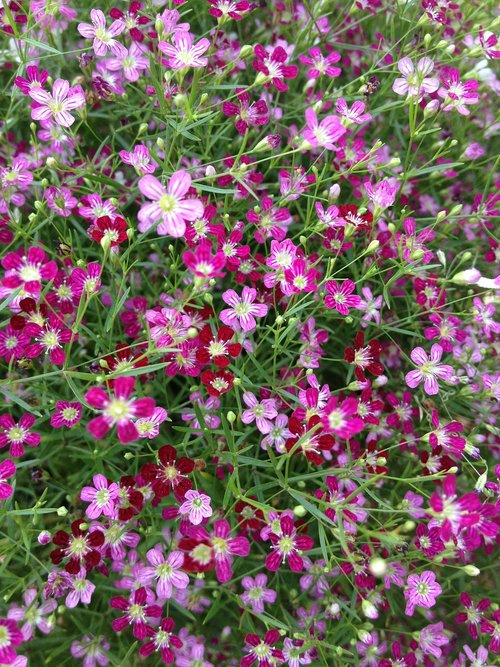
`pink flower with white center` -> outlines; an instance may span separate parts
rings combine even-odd
[[[284,79],[292,79],[297,77],[298,69],[297,65],[286,65],[289,56],[283,47],[278,46],[270,53],[266,51],[262,45],[257,44],[254,48],[255,59],[252,64],[255,71],[259,72],[257,80],[263,82],[266,87],[269,87],[272,83],[278,92],[284,92],[288,90],[288,87]]]
[[[323,206],[320,202],[316,202],[315,205],[316,213],[321,224],[331,228],[335,227],[344,226],[345,222],[342,218],[339,218],[339,210],[337,206],[333,205],[330,206],[325,210]]]
[[[22,622],[21,631],[24,641],[27,642],[31,640],[33,636],[35,628],[39,630],[44,634],[50,633],[54,628],[55,624],[53,619],[49,618],[53,613],[58,605],[56,600],[47,600],[40,605],[37,600],[38,594],[37,588],[33,587],[26,590],[23,595],[23,600],[24,606],[21,607],[16,604],[12,605],[7,614],[8,618],[20,623]]]
[[[22,191],[28,189],[33,180],[33,175],[29,170],[29,164],[27,160],[23,158],[18,157],[13,159],[10,167],[4,167],[0,168],[0,182],[3,188],[6,188],[12,185],[15,185],[17,189]]]
[[[154,628],[149,625],[146,628],[146,637],[151,638],[150,641],[146,641],[139,650],[141,656],[146,657],[156,652],[160,652],[161,658],[165,665],[169,665],[175,662],[175,654],[173,648],[179,649],[183,647],[183,643],[180,638],[172,633],[175,624],[172,618],[168,617],[162,619],[159,628]]]
[[[203,280],[207,280],[218,277],[222,277],[226,274],[222,269],[226,266],[226,256],[222,250],[218,250],[212,255],[212,245],[210,241],[206,240],[202,240],[193,250],[188,250],[182,254],[182,259],[185,265],[193,275]]]
[[[436,598],[442,593],[442,589],[440,585],[436,580],[434,572],[430,571],[424,571],[421,575],[415,574],[409,575],[407,582],[407,587],[403,593],[407,601],[405,611],[406,616],[412,616],[416,606],[423,607],[428,609],[434,606],[436,602]]]
[[[82,204],[79,209],[79,213],[85,218],[90,219],[95,223],[99,218],[106,217],[113,219],[115,216],[116,206],[112,204],[110,200],[105,201],[97,194],[91,194],[82,198]]]
[[[0,417],[0,449],[9,445],[9,452],[12,457],[18,458],[24,455],[24,444],[34,448],[39,445],[41,438],[40,434],[31,432],[30,429],[36,421],[32,415],[24,414],[17,424],[11,416],[7,414]]]
[[[441,71],[440,77],[442,86],[438,91],[438,95],[443,99],[443,111],[448,111],[455,108],[460,115],[469,115],[470,111],[467,107],[468,105],[475,104],[479,101],[479,95],[476,91],[480,84],[475,80],[470,80],[463,83],[460,79],[460,70],[449,67],[444,67]]]
[[[154,410],[156,404],[152,398],[131,398],[135,385],[135,377],[119,377],[114,380],[112,391],[113,395],[108,395],[102,388],[94,387],[86,393],[85,400],[89,405],[99,411],[101,415],[91,420],[87,426],[87,430],[97,439],[103,439],[111,429],[116,425],[118,438],[122,444],[137,440],[139,436],[136,426],[132,420],[137,417],[150,417]]]
[[[9,324],[5,330],[0,331],[0,357],[3,357],[8,364],[12,358],[16,360],[24,356],[26,347],[30,341],[30,337],[22,331],[15,330]]]
[[[24,331],[35,338],[35,342],[27,346],[25,353],[27,358],[31,359],[36,358],[43,354],[49,356],[52,363],[56,365],[60,365],[64,364],[66,357],[63,346],[72,339],[76,340],[78,335],[72,333],[56,315],[50,312],[48,320],[43,326],[33,323],[27,324]]]
[[[12,665],[16,659],[16,652],[15,648],[23,642],[23,636],[15,621],[10,619],[0,618],[0,664],[7,665]]]
[[[433,517],[427,526],[430,528],[439,528],[442,540],[446,542],[452,539],[452,536],[457,536],[463,528],[477,524],[480,519],[481,502],[478,494],[471,492],[459,498],[456,491],[456,478],[452,475],[448,475],[443,479],[442,487],[438,492],[434,492],[429,501]]]
[[[80,421],[82,413],[82,407],[81,403],[77,402],[58,401],[55,407],[55,411],[51,416],[50,424],[54,428],[68,427],[69,429]]]
[[[42,289],[42,281],[51,281],[56,275],[58,270],[55,262],[49,261],[45,252],[40,247],[29,247],[27,253],[22,249],[7,254],[1,261],[2,267],[6,270],[5,275],[1,282],[0,293],[0,298],[4,298],[13,292],[21,291],[9,304],[11,308],[16,308],[21,300],[28,296],[32,296],[36,301]]]
[[[320,416],[326,431],[333,434],[342,439],[349,439],[358,433],[362,431],[365,425],[362,418],[357,415],[358,411],[358,401],[353,397],[346,398],[340,403],[338,397],[331,397],[322,410]]]
[[[367,327],[369,322],[373,319],[376,324],[380,324],[380,312],[383,302],[383,297],[382,295],[374,297],[370,287],[363,287],[361,291],[364,299],[360,305],[360,309],[365,313],[362,318],[360,323],[363,328]]]
[[[102,267],[97,262],[90,262],[85,270],[79,267],[74,268],[70,277],[70,284],[72,292],[76,298],[81,298],[84,293],[88,297],[89,297],[98,292],[101,286],[101,279]]]
[[[222,310],[219,316],[223,323],[234,328],[236,324],[240,325],[244,332],[248,332],[252,331],[256,328],[257,324],[255,317],[265,317],[268,311],[268,306],[265,304],[254,303],[257,296],[257,290],[249,287],[244,287],[240,297],[233,289],[226,290],[222,295],[222,300],[232,308]]]
[[[78,202],[78,201],[69,188],[56,188],[55,186],[51,186],[44,191],[44,195],[48,207],[60,215],[67,217],[71,215]]]
[[[256,127],[269,123],[269,111],[266,102],[261,99],[251,103],[249,94],[243,89],[239,88],[235,90],[237,102],[227,101],[222,104],[222,111],[225,116],[236,117],[235,127],[239,134],[244,135],[249,127]]]
[[[439,660],[442,655],[442,651],[440,647],[449,644],[450,640],[448,636],[443,632],[444,626],[443,621],[435,624],[425,626],[420,632],[419,639],[419,644],[420,648],[424,654],[430,654]]]
[[[306,173],[305,168],[295,166],[291,172],[284,170],[280,170],[278,176],[280,188],[280,192],[283,198],[288,201],[292,201],[298,199],[310,186],[312,184],[316,182],[316,176],[312,173]]]
[[[179,343],[186,338],[190,324],[189,318],[175,309],[162,308],[161,311],[151,310],[146,310],[146,318],[150,325],[150,334],[152,339],[155,340],[158,348],[170,347],[174,344]]]
[[[232,1],[234,0],[207,0],[211,6],[209,10],[209,14],[217,18],[219,25],[223,25],[228,19],[240,20],[244,18],[244,13],[247,12],[253,8],[251,4],[246,0]]]
[[[136,421],[135,424],[137,430],[140,438],[144,438],[153,439],[159,434],[160,426],[163,422],[167,420],[168,416],[167,412],[164,408],[156,407],[151,415],[146,418],[141,418]]]
[[[415,388],[422,382],[424,382],[424,391],[429,395],[435,395],[439,393],[439,387],[437,378],[447,381],[451,381],[454,374],[453,368],[448,365],[440,364],[443,350],[440,345],[434,344],[431,349],[430,357],[421,346],[413,349],[410,355],[412,360],[418,368],[406,374],[405,379],[407,385],[411,388]]]
[[[172,36],[173,45],[161,40],[158,44],[158,49],[168,57],[167,63],[170,68],[175,69],[182,69],[190,67],[205,67],[208,63],[208,58],[202,56],[210,46],[210,39],[204,38],[195,44],[193,34],[186,31],[179,31]]]
[[[34,65],[31,65],[26,68],[26,73],[27,79],[20,76],[16,76],[14,83],[21,91],[25,95],[29,95],[29,93],[32,88],[39,87],[43,88],[48,78],[48,73],[45,69],[40,72],[38,66]]]
[[[141,640],[145,639],[147,623],[148,619],[159,619],[162,614],[162,608],[158,605],[150,603],[154,601],[154,595],[144,587],[140,587],[133,591],[128,600],[121,596],[111,597],[110,604],[111,608],[124,612],[124,615],[111,621],[114,632],[122,632],[128,625],[132,625],[132,632],[134,637]]]
[[[268,570],[273,571],[277,571],[286,560],[292,572],[299,572],[303,570],[305,565],[299,551],[306,551],[311,549],[315,546],[312,538],[306,535],[298,535],[292,518],[286,515],[282,515],[279,520],[280,524],[280,529],[278,533],[272,532],[269,535],[273,550],[266,558],[265,565]]]
[[[96,587],[92,582],[87,579],[87,571],[83,567],[79,573],[73,576],[70,581],[70,590],[65,599],[65,605],[69,608],[75,608],[80,603],[87,605],[91,603],[92,595]],[[54,599],[50,601],[54,603],[54,608],[57,608],[57,603]]]
[[[236,555],[243,557],[248,556],[250,549],[250,544],[246,537],[240,536],[233,538],[230,537],[230,524],[225,519],[215,521],[213,534],[210,538],[215,560],[216,578],[221,583],[229,582],[232,577],[232,556]]]
[[[283,290],[284,294],[288,296],[294,293],[311,292],[317,290],[317,282],[320,276],[318,270],[308,264],[305,259],[300,258],[296,258],[289,269],[285,270],[284,275],[284,281]]]
[[[75,122],[75,118],[68,112],[70,111],[85,106],[86,102],[81,86],[70,87],[68,80],[59,79],[55,79],[52,89],[52,94],[39,87],[32,88],[29,94],[32,99],[36,102],[36,106],[32,107],[31,116],[34,120],[44,120],[53,119],[55,123],[63,127],[69,127]]]
[[[377,182],[374,186],[370,181],[365,181],[364,186],[368,197],[375,207],[381,210],[384,210],[394,204],[397,193],[399,189],[399,184],[393,179],[388,179]]]
[[[264,607],[265,603],[272,604],[276,601],[277,595],[276,591],[266,588],[267,580],[267,576],[262,573],[256,575],[255,579],[249,576],[244,577],[241,582],[245,592],[241,594],[241,598],[244,604],[251,607],[253,611],[260,614],[264,613]]]
[[[125,23],[120,20],[115,20],[107,29],[106,22],[106,18],[103,12],[98,9],[91,9],[90,14],[92,24],[84,23],[80,23],[77,27],[79,33],[84,37],[88,39],[93,39],[93,45],[94,53],[98,56],[105,56],[108,50],[118,57],[127,55],[127,49],[119,42],[115,38],[122,33],[125,28]]]
[[[245,640],[249,653],[242,658],[240,662],[240,667],[250,667],[256,662],[258,667],[273,667],[284,660],[284,656],[282,651],[273,647],[281,638],[278,630],[273,629],[267,631],[263,639],[255,634],[247,634]]]
[[[308,56],[304,55],[299,55],[299,60],[302,64],[309,65],[309,69],[307,71],[307,76],[312,79],[315,79],[325,75],[331,78],[338,77],[341,73],[341,68],[332,66],[333,64],[338,62],[342,58],[338,52],[330,52],[327,56],[323,56],[319,47],[314,47],[309,49],[308,50]]]
[[[83,659],[83,665],[86,667],[96,667],[96,665],[103,667],[109,664],[109,659],[106,654],[110,648],[110,644],[102,637],[91,637],[84,635],[81,640],[72,642],[70,651],[72,656],[76,658]]]
[[[345,134],[346,129],[341,123],[338,117],[331,115],[327,116],[319,122],[316,114],[313,108],[308,108],[305,112],[305,116],[307,128],[302,130],[302,134],[307,143],[313,147],[320,147],[335,151],[337,140]]]
[[[277,416],[276,403],[274,399],[265,399],[258,401],[254,394],[250,392],[243,393],[243,400],[249,409],[243,411],[241,418],[244,424],[249,424],[255,421],[257,427],[260,432],[265,435],[271,431],[273,425],[271,420]]]
[[[158,179],[151,175],[146,175],[139,180],[138,186],[141,193],[153,201],[142,206],[138,214],[139,223],[138,228],[143,233],[150,229],[154,224],[159,223],[157,227],[157,233],[163,236],[168,234],[176,238],[184,235],[186,228],[186,221],[192,221],[202,217],[204,210],[203,204],[200,200],[185,197],[191,186],[191,177],[185,170],[180,170],[173,173],[166,188],[162,185]]]
[[[9,498],[13,493],[13,488],[6,480],[14,476],[16,471],[16,467],[12,460],[6,459],[0,463],[0,502],[5,500]]]
[[[325,297],[324,302],[326,307],[330,309],[336,309],[342,315],[347,316],[349,313],[349,308],[361,309],[362,301],[358,295],[353,294],[356,288],[355,284],[350,280],[345,280],[340,284],[334,280],[325,282],[325,288],[328,293]]]
[[[343,124],[347,126],[351,124],[359,125],[372,119],[371,114],[365,112],[365,103],[360,100],[354,101],[350,109],[349,108],[345,99],[341,97],[337,99],[335,110],[343,120]]]
[[[445,424],[440,424],[437,410],[432,410],[432,424],[434,429],[429,435],[429,442],[432,448],[442,447],[448,453],[453,455],[458,458],[461,458],[466,445],[466,439],[457,435],[465,429],[462,423],[456,421]]]
[[[124,53],[114,58],[109,59],[105,61],[107,69],[111,71],[118,71],[122,70],[126,80],[132,82],[136,82],[139,78],[142,72],[148,69],[149,65],[149,58],[144,55],[148,52],[136,42],[132,42],[128,51],[126,49]]]
[[[188,490],[185,494],[183,503],[179,508],[179,514],[188,516],[189,521],[194,525],[198,525],[202,522],[204,518],[208,518],[212,515],[213,511],[210,505],[211,500],[209,496],[196,490]]]
[[[119,153],[121,160],[126,164],[133,166],[138,173],[149,174],[153,173],[158,165],[150,156],[148,147],[142,144],[138,144],[134,148],[133,152],[122,150]]]
[[[159,599],[170,599],[174,594],[174,589],[181,590],[185,589],[189,584],[189,578],[187,574],[181,570],[184,563],[184,553],[180,551],[173,551],[165,558],[160,544],[149,550],[146,555],[149,566],[143,567],[140,571],[138,578],[141,583],[148,586],[154,581],[156,581],[156,593]]]
[[[420,100],[425,93],[431,93],[436,91],[439,87],[439,79],[427,76],[434,70],[434,63],[429,57],[419,58],[416,68],[411,58],[405,57],[398,62],[398,68],[403,77],[395,80],[392,87],[393,91],[400,95],[405,95]]]
[[[101,474],[93,475],[93,487],[87,486],[82,489],[80,497],[84,502],[91,502],[87,508],[85,513],[90,519],[95,519],[102,515],[109,517],[113,517],[115,513],[115,502],[118,497],[120,489],[117,483],[109,483],[107,479]]]

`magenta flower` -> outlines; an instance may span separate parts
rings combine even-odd
[[[101,277],[102,269],[99,263],[94,262],[90,262],[85,269],[78,267],[74,268],[71,274],[70,280],[70,284],[72,292],[75,297],[80,298],[84,294],[89,297],[98,292],[101,286]]]
[[[26,73],[27,79],[17,75],[14,82],[24,95],[29,95],[32,88],[39,87],[43,88],[48,78],[48,72],[45,70],[40,71],[37,65],[31,65],[26,68]]]
[[[439,87],[439,79],[427,76],[434,70],[434,63],[430,58],[426,57],[420,58],[416,66],[410,58],[404,57],[398,63],[398,68],[403,77],[395,80],[392,87],[393,91],[401,95],[406,95],[420,100],[425,93],[431,93],[436,91]]]
[[[378,209],[384,210],[394,204],[396,195],[399,189],[399,184],[393,179],[387,179],[378,182],[374,185],[369,181],[365,181],[364,186],[368,197]]]
[[[343,118],[346,125],[353,123],[359,125],[372,119],[371,114],[365,112],[365,102],[358,100],[352,103],[351,109],[349,109],[345,98],[338,98],[335,109],[337,113]]]
[[[412,388],[416,388],[423,380],[424,383],[424,391],[429,395],[435,395],[439,393],[439,387],[437,377],[448,382],[452,379],[454,371],[451,366],[439,363],[442,357],[443,351],[440,345],[434,344],[431,349],[430,356],[420,346],[413,349],[410,355],[412,360],[418,368],[406,374],[405,379],[407,385]]]
[[[16,652],[15,648],[23,642],[23,636],[15,621],[10,619],[0,618],[0,636],[1,640],[0,647],[0,664],[11,665],[16,659]]]
[[[284,92],[288,90],[288,87],[284,79],[292,79],[297,77],[298,69],[297,65],[286,65],[288,58],[287,52],[281,46],[277,46],[271,53],[267,52],[262,45],[257,44],[254,48],[255,59],[252,64],[254,69],[258,72],[267,87],[272,83],[278,92]]]
[[[276,403],[274,399],[264,399],[259,402],[253,393],[247,392],[243,394],[243,400],[249,409],[243,411],[241,418],[244,424],[249,424],[255,421],[258,429],[263,435],[270,433],[273,425],[271,421],[277,416]]]
[[[160,426],[168,417],[167,411],[163,408],[157,406],[149,417],[138,419],[135,423],[140,438],[144,438],[153,439],[159,434]]]
[[[321,147],[330,150],[334,150],[336,142],[345,134],[346,128],[340,122],[339,117],[331,115],[327,116],[319,122],[316,114],[313,108],[308,108],[305,112],[305,116],[307,128],[302,131],[303,138],[313,147]]]
[[[158,49],[168,57],[167,63],[170,68],[175,69],[181,69],[189,67],[205,67],[208,63],[208,58],[201,56],[206,52],[210,45],[210,41],[205,37],[195,44],[194,41],[194,35],[186,31],[179,31],[172,36],[173,45],[161,40],[158,44]]]
[[[58,401],[55,407],[55,411],[51,416],[50,425],[55,428],[68,427],[72,427],[80,421],[82,413],[82,407],[81,403],[77,402]]]
[[[109,517],[113,517],[115,513],[115,501],[117,500],[120,490],[119,486],[115,483],[109,483],[107,479],[101,474],[93,475],[93,487],[87,486],[82,489],[80,496],[81,500],[90,503],[85,512],[90,519],[95,519],[102,515]]]
[[[305,565],[299,551],[306,551],[311,549],[315,546],[312,538],[306,535],[298,535],[292,517],[285,515],[281,515],[279,521],[279,531],[269,533],[269,538],[271,542],[273,551],[266,558],[265,565],[268,570],[273,571],[277,571],[282,563],[286,560],[290,568],[294,572],[299,572],[303,570]]]
[[[13,488],[6,480],[14,476],[16,471],[16,467],[13,461],[8,458],[0,463],[0,501],[3,501],[7,499],[11,496],[13,492]]]
[[[365,425],[363,419],[358,416],[358,400],[352,397],[347,398],[340,402],[338,397],[331,397],[327,402],[321,412],[321,420],[327,432],[333,434],[342,439],[349,439],[358,433],[362,431]]]
[[[189,578],[187,574],[181,570],[184,563],[184,553],[180,551],[172,551],[165,560],[161,545],[157,546],[149,550],[146,555],[149,566],[144,566],[140,571],[138,577],[140,582],[147,586],[156,580],[156,593],[159,598],[164,599],[170,599],[174,593],[174,589],[181,590],[185,589],[189,583]]]
[[[17,458],[23,456],[24,452],[24,444],[34,448],[39,445],[41,438],[40,434],[31,432],[30,429],[36,421],[32,415],[24,414],[17,424],[9,414],[0,416],[0,449],[9,445],[9,452],[12,457]]]
[[[102,637],[90,637],[86,635],[79,641],[74,641],[72,642],[70,651],[72,656],[76,658],[83,659],[83,664],[87,667],[95,667],[98,665],[101,667],[105,667],[110,662],[105,652],[109,651],[111,645]]]
[[[97,56],[105,56],[109,49],[115,56],[122,57],[127,56],[127,49],[119,42],[115,38],[122,33],[126,26],[124,21],[117,20],[113,21],[109,28],[106,27],[106,18],[103,12],[98,9],[91,9],[90,14],[92,24],[84,23],[80,23],[77,27],[79,33],[84,37],[89,39],[93,39],[93,47],[94,51]]]
[[[247,538],[243,536],[239,536],[234,538],[230,538],[230,525],[227,520],[222,519],[214,522],[214,532],[211,541],[214,554],[217,580],[221,583],[229,581],[232,577],[232,560],[231,556],[235,555],[243,557],[248,556],[250,549],[250,544]]]
[[[239,134],[244,135],[249,127],[256,127],[269,123],[269,111],[266,102],[261,99],[251,103],[249,93],[242,89],[236,89],[236,102],[231,102],[227,101],[222,104],[222,111],[225,116],[236,117],[235,127]]]
[[[334,280],[325,282],[325,287],[328,293],[325,297],[324,303],[328,309],[335,309],[342,315],[347,316],[349,313],[349,308],[354,308],[361,309],[362,305],[362,300],[358,295],[352,294],[356,288],[355,284],[350,280],[345,280],[340,284]]]
[[[331,78],[338,77],[341,73],[341,68],[332,66],[339,61],[340,61],[341,57],[339,53],[334,51],[325,56],[323,56],[319,47],[315,47],[308,49],[308,56],[304,55],[299,55],[299,61],[303,64],[308,65],[307,76],[312,79],[316,79],[323,75],[325,75]]]
[[[173,634],[174,622],[170,617],[162,619],[159,628],[154,628],[148,625],[146,628],[146,637],[152,638],[143,644],[139,650],[141,656],[146,657],[155,652],[160,652],[161,658],[165,665],[169,665],[175,662],[175,654],[172,648],[183,648],[183,643],[178,636]]]
[[[52,119],[59,125],[63,127],[69,127],[75,122],[75,118],[68,112],[77,108],[85,106],[86,101],[82,90],[80,86],[70,88],[69,81],[61,79],[55,79],[52,89],[52,94],[39,87],[33,87],[30,91],[29,95],[37,104],[32,109],[31,115],[34,120],[45,120]]]
[[[414,612],[415,606],[423,607],[428,609],[434,606],[436,602],[436,598],[442,593],[442,588],[436,580],[434,572],[430,571],[424,571],[421,575],[413,574],[409,575],[407,582],[407,587],[403,593],[407,601],[405,612],[406,616],[412,616]]]
[[[124,630],[128,625],[132,625],[132,633],[135,638],[142,640],[146,638],[147,634],[147,621],[150,619],[159,619],[162,614],[162,607],[150,603],[153,596],[145,587],[140,587],[131,593],[129,600],[121,596],[111,597],[110,604],[111,608],[124,612],[124,615],[113,620],[111,624],[116,633]]]
[[[85,396],[85,401],[92,407],[99,411],[101,415],[91,420],[87,426],[87,430],[97,439],[103,439],[116,424],[118,438],[123,445],[140,438],[132,419],[138,417],[148,417],[154,412],[155,404],[153,398],[131,398],[135,385],[135,377],[119,377],[114,380],[113,387],[113,396],[109,396],[103,389],[96,387],[89,390]]]
[[[163,236],[168,234],[174,237],[180,237],[184,235],[186,228],[186,221],[193,221],[203,216],[204,208],[202,202],[197,199],[184,198],[191,186],[191,177],[186,171],[180,170],[172,174],[167,187],[163,186],[157,178],[151,175],[147,175],[141,178],[138,184],[140,192],[153,201],[142,206],[138,214],[139,222],[138,229],[142,232],[149,230],[154,224],[159,222],[157,229],[157,233]]]
[[[257,661],[257,667],[270,667],[284,660],[284,656],[281,650],[274,648],[274,646],[280,639],[280,634],[277,629],[268,630],[263,639],[255,634],[247,634],[245,638],[248,648],[249,653],[240,660],[240,667],[249,667]]]
[[[133,153],[122,149],[119,153],[120,158],[124,163],[132,166],[139,172],[146,174],[153,173],[158,165],[151,157],[149,153],[149,149],[144,144],[139,144],[134,147]]]
[[[125,49],[124,53],[119,54],[114,58],[108,59],[105,64],[108,70],[113,71],[122,71],[126,81],[135,82],[139,79],[141,72],[148,69],[149,65],[149,58],[145,55],[148,52],[136,42],[132,42],[128,51]]]
[[[24,356],[26,347],[30,341],[30,337],[22,331],[16,330],[9,326],[7,326],[5,330],[0,330],[0,357],[3,357],[7,363],[11,361],[11,359],[18,359]]]
[[[205,280],[218,277],[223,277],[225,274],[223,270],[226,263],[226,256],[222,250],[218,250],[212,255],[212,245],[210,241],[206,240],[202,240],[193,250],[188,250],[183,253],[182,258],[185,265],[189,270],[191,274]]]
[[[442,651],[440,647],[449,644],[450,640],[448,636],[442,632],[444,627],[443,621],[435,624],[425,626],[420,632],[419,641],[419,645],[424,654],[429,654],[433,656],[437,659],[441,658],[442,654]]]
[[[257,296],[257,290],[249,287],[244,287],[240,297],[233,289],[226,290],[222,295],[222,300],[232,308],[222,310],[219,316],[222,322],[227,325],[234,327],[238,322],[244,332],[249,332],[255,329],[257,325],[255,317],[265,317],[269,307],[265,304],[254,303]]]
[[[188,490],[185,494],[183,503],[179,508],[179,513],[182,515],[188,515],[189,522],[194,525],[198,525],[202,522],[204,518],[208,518],[212,515],[213,511],[210,505],[211,500],[209,496],[196,490]]]
[[[78,336],[65,326],[62,320],[51,312],[47,321],[41,326],[35,323],[30,323],[25,327],[25,331],[35,338],[35,342],[27,346],[25,353],[27,358],[34,359],[44,354],[49,356],[51,361],[54,365],[60,365],[64,364],[66,357],[63,346],[72,339],[76,340]]]
[[[267,580],[267,575],[260,573],[256,575],[255,579],[249,576],[244,577],[241,582],[242,585],[245,591],[241,596],[242,601],[246,606],[250,606],[254,612],[261,614],[264,613],[264,603],[272,604],[276,601],[277,595],[276,591],[266,588]]]

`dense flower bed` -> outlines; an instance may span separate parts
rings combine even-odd
[[[281,0],[161,0],[135,1],[5,0],[0,5],[1,140],[0,145],[0,363],[2,367],[0,421],[0,664],[213,667],[243,666],[480,667],[496,664],[500,650],[497,555],[500,481],[498,337],[499,186],[496,58],[500,57],[495,3],[476,0]]]

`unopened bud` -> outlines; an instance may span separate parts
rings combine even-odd
[[[236,418],[236,414],[232,411],[228,411],[227,416],[226,414],[227,421],[231,424],[233,424],[235,422]]]
[[[437,214],[436,219],[437,223],[439,223],[443,221],[447,216],[447,212],[444,210],[440,210]]]
[[[213,165],[208,165],[205,170],[205,175],[208,177],[212,177],[216,175],[216,171]]]
[[[67,516],[68,512],[68,510],[66,507],[62,506],[60,506],[57,510],[56,512],[58,516],[63,517]]]
[[[377,557],[372,559],[369,563],[369,569],[372,574],[377,577],[381,577],[385,575],[387,571],[387,562],[383,558]]]
[[[37,538],[38,543],[42,545],[46,545],[47,544],[51,541],[52,537],[50,532],[46,530],[42,530],[39,534]]]
[[[240,58],[244,59],[254,54],[254,48],[250,45],[246,44],[248,45],[243,45],[240,50]]]
[[[197,331],[196,327],[189,327],[187,334],[188,338],[196,338],[198,335],[198,329]]]
[[[302,505],[298,505],[294,507],[293,511],[295,515],[296,516],[301,518],[307,515],[307,511]]]
[[[469,564],[462,568],[465,573],[472,577],[477,577],[480,573],[480,569],[473,565]]]
[[[369,244],[367,248],[367,253],[372,253],[376,251],[379,247],[380,245],[380,241],[377,239],[373,239]]]
[[[132,460],[130,459],[134,458],[134,454],[131,452],[125,452],[124,455],[124,459],[127,460]]]
[[[53,157],[51,156],[46,159],[46,164],[49,168],[53,168],[57,166],[57,160]]]

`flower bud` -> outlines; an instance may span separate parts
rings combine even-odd
[[[472,577],[477,577],[480,573],[480,569],[473,565],[469,564],[462,568],[465,573]]]
[[[377,577],[381,577],[385,575],[387,571],[387,563],[384,559],[379,557],[374,557],[369,563],[369,569],[372,574]]]
[[[246,44],[241,47],[239,55],[243,59],[253,55],[254,51],[254,50],[253,46]]]
[[[464,285],[469,284],[476,284],[481,278],[481,273],[476,269],[469,269],[457,273],[451,278],[451,282]]]
[[[68,510],[66,507],[62,506],[60,506],[57,510],[56,512],[58,516],[63,517],[67,516],[68,512]]]
[[[302,517],[306,516],[307,512],[307,511],[302,505],[298,505],[294,507],[293,511],[295,516],[302,518]]]
[[[236,418],[236,414],[232,411],[228,411],[228,412],[226,415],[227,421],[231,424],[233,424],[235,422]]]
[[[44,545],[48,544],[51,540],[52,539],[50,531],[44,530],[42,531],[41,531],[37,537],[37,540],[40,545]]]
[[[376,251],[378,249],[380,245],[380,241],[377,239],[373,239],[369,244],[366,251],[368,253],[372,253]]]

